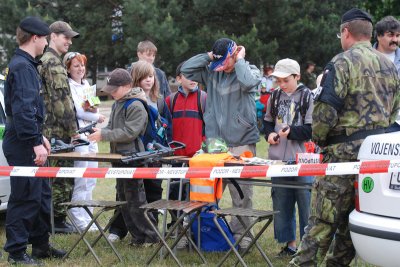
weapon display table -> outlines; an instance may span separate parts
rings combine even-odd
[[[79,152],[67,152],[63,153],[50,154],[47,159],[54,160],[68,160],[85,161],[112,162],[120,163],[126,156],[118,154],[112,153],[97,153],[89,152],[91,153]],[[166,163],[173,163],[177,161],[181,162],[185,160],[188,162],[189,158],[182,156],[170,156],[168,157],[162,157],[162,161]]]

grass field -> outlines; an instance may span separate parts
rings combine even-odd
[[[117,259],[105,242],[103,240],[94,248],[102,261],[104,266],[144,266],[147,258],[151,255],[152,248],[134,248],[128,245],[130,238],[126,238],[115,245],[125,261],[118,264]],[[74,250],[70,258],[63,262],[56,260],[45,260],[46,265],[51,266],[96,266],[97,264],[94,258],[91,254],[85,255],[86,246],[81,242],[78,249]],[[261,246],[265,251],[271,260],[274,266],[286,266],[291,258],[276,258],[275,255],[280,251],[282,244],[277,244],[273,237],[273,227],[271,225],[259,240]],[[99,179],[96,187],[94,191],[94,199],[111,200],[115,200],[115,180],[109,179]],[[269,187],[257,186],[254,191],[254,208],[268,210],[272,209],[272,204]],[[51,238],[51,242],[58,248],[68,249],[78,237],[77,235],[56,235]],[[184,251],[179,251],[178,257],[185,266],[194,266],[201,265],[201,261],[195,253],[191,253]],[[254,250],[244,258],[249,266],[266,266],[266,264],[256,250]],[[214,266],[224,254],[218,253],[204,253],[209,266]],[[266,157],[267,146],[264,138],[257,146],[257,156],[264,158]],[[162,261],[154,260],[152,266],[176,266],[175,262],[170,257]],[[0,223],[0,246],[3,247],[5,242],[4,220],[4,216],[1,216]],[[228,190],[226,190],[221,203],[221,207],[229,207],[231,204]],[[3,251],[3,256],[0,260],[0,266],[7,266],[6,255]],[[104,226],[112,214],[108,213],[100,219]],[[103,152],[108,151],[108,144],[102,143],[99,150]],[[230,261],[224,266],[232,266],[234,263],[232,255]],[[358,266],[366,266],[359,259]],[[108,166],[108,163],[101,163],[101,166]]]

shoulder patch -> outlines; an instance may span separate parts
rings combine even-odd
[[[338,96],[337,95],[335,91],[335,76],[336,74],[335,67],[332,61],[328,63],[324,70],[323,75],[320,86],[318,88],[316,93],[315,94],[314,100],[317,101],[325,103],[331,106],[337,110],[337,112],[341,110],[344,104],[343,100]]]

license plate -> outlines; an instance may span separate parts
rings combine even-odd
[[[392,189],[396,190],[400,190],[400,173],[398,172],[392,172],[391,175],[390,183],[389,188]]]

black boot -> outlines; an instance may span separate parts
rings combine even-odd
[[[41,262],[37,261],[32,258],[24,251],[25,252],[17,253],[10,253],[8,257],[8,262],[11,264],[26,265],[39,266],[43,266],[43,264]]]
[[[32,249],[32,257],[35,259],[56,258],[62,258],[66,255],[66,251],[52,247],[52,245],[48,244],[45,245],[35,246],[33,244]]]
[[[54,221],[54,227],[55,233],[64,234],[70,234],[75,233],[77,232],[74,227],[63,219],[55,218]]]

